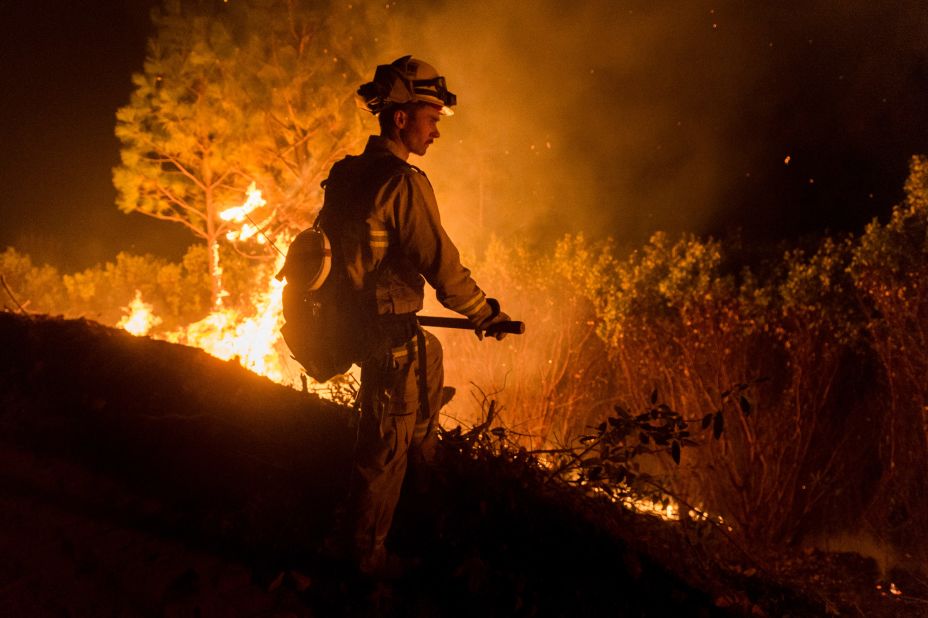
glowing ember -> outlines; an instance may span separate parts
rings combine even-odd
[[[144,336],[148,334],[151,329],[163,321],[152,313],[152,306],[142,300],[141,292],[136,289],[134,298],[127,307],[123,307],[124,311],[128,312],[117,324],[117,328],[122,328],[134,335],[139,336]]]
[[[679,508],[675,503],[668,501],[655,501],[650,499],[638,498],[640,499],[623,498],[622,502],[629,509],[639,513],[655,516],[666,521],[677,521],[680,519]]]

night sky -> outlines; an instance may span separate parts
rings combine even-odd
[[[150,25],[148,8],[157,4],[156,0],[131,0],[87,3],[63,0],[0,0],[0,142],[0,178],[3,188],[0,247],[13,246],[40,261],[48,261],[68,271],[113,258],[118,251],[157,252],[169,247],[171,256],[193,240],[177,228],[137,215],[128,216],[116,209],[110,169],[118,162],[118,143],[114,135],[116,109],[129,101],[132,73],[141,70]]]
[[[442,3],[423,20],[401,24],[399,29],[423,35],[413,47],[441,66],[462,104],[439,154],[422,161],[439,189],[455,184],[429,165],[448,168],[458,154],[452,146],[467,135],[485,138],[499,112],[506,116],[506,131],[496,132],[494,145],[507,156],[492,163],[508,170],[510,184],[529,187],[542,186],[557,168],[571,171],[557,183],[540,189],[538,204],[583,185],[570,208],[545,208],[532,225],[554,234],[573,229],[612,233],[636,243],[657,229],[721,235],[740,228],[747,238],[768,241],[818,234],[825,229],[858,231],[873,216],[884,216],[901,197],[909,156],[928,152],[928,10],[922,2],[694,2],[588,2],[569,9],[558,3],[541,1],[528,24],[523,3]],[[89,266],[125,250],[177,257],[193,239],[177,226],[117,211],[109,172],[118,160],[118,144],[113,134],[115,109],[129,101],[131,73],[141,69],[153,0],[82,3],[62,0],[0,1],[0,178],[3,184],[1,241],[68,271]],[[493,37],[481,50],[467,47],[479,31]],[[536,114],[521,114],[519,100],[539,107]],[[536,165],[524,163],[537,155],[536,143],[548,159]],[[495,92],[505,102],[501,111],[492,107]],[[502,72],[510,76],[498,89],[495,80]]]

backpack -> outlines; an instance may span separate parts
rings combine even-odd
[[[332,251],[329,239],[317,224],[297,236],[289,246],[284,266],[277,275],[278,280],[286,279],[282,298],[285,323],[281,328],[281,333],[293,356],[303,367],[308,375],[318,382],[325,382],[337,375],[347,372],[353,363],[361,361],[363,347],[362,342],[363,321],[359,316],[357,297],[340,269],[332,270]]]

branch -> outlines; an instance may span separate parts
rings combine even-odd
[[[190,229],[198,237],[205,239],[206,235],[199,229],[178,215],[172,216],[163,215],[159,213],[151,212],[143,212],[142,214],[161,220],[181,223],[183,225]]]
[[[205,219],[204,214],[199,210],[187,204],[181,199],[177,197],[169,190],[159,183],[155,184],[157,190],[170,202],[182,209],[187,211],[191,214],[199,217]],[[177,216],[181,216],[179,212]]]
[[[4,276],[0,274],[0,283],[4,289],[19,309],[23,315],[28,315],[28,312],[24,308],[19,302],[6,282]]]
[[[198,187],[205,192],[207,188],[202,181],[198,178],[183,164],[175,157],[168,153],[165,153],[158,149],[156,145],[149,139],[143,140],[152,147],[152,152],[158,153],[162,157],[162,161],[167,161],[174,165],[180,173],[189,179]]]

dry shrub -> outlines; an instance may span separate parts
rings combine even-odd
[[[645,247],[620,260],[608,244],[593,248],[581,238],[565,239],[558,252],[564,265],[589,264],[586,272],[575,273],[575,281],[591,297],[601,319],[599,333],[608,346],[616,390],[628,410],[647,410],[650,395],[656,388],[662,400],[691,422],[721,411],[724,428],[718,440],[709,439],[702,449],[688,449],[673,483],[674,492],[733,523],[736,532],[749,541],[764,543],[793,539],[820,504],[847,481],[834,474],[842,465],[837,447],[824,456],[814,447],[823,441],[839,445],[844,439],[841,425],[832,423],[830,402],[849,327],[837,322],[851,319],[847,311],[834,311],[835,297],[845,292],[840,275],[847,246],[828,241],[809,259],[799,252],[788,254],[769,281],[759,282],[748,273],[724,273],[722,244],[687,236],[675,241],[657,233]],[[730,399],[731,391],[762,377],[767,380],[743,398]]]
[[[914,157],[906,186],[907,200],[895,209],[886,225],[875,221],[869,225],[857,244],[850,269],[867,315],[866,328],[870,344],[880,362],[884,390],[880,453],[880,475],[876,494],[867,512],[868,521],[877,535],[905,549],[923,564],[928,563],[928,493],[924,474],[928,467],[928,157]]]
[[[525,447],[532,449],[564,444],[584,430],[586,425],[609,409],[611,402],[610,373],[603,343],[596,335],[596,317],[590,302],[564,277],[556,266],[554,256],[536,254],[519,245],[493,240],[481,260],[469,260],[488,292],[498,291],[503,311],[527,324],[526,334],[519,336],[510,335],[501,341],[478,341],[472,331],[438,331],[445,350],[446,383],[458,387],[458,396],[445,410],[445,424],[459,422],[474,424],[480,420],[486,397],[497,401],[498,418]],[[430,305],[427,312],[436,313],[436,307]]]

